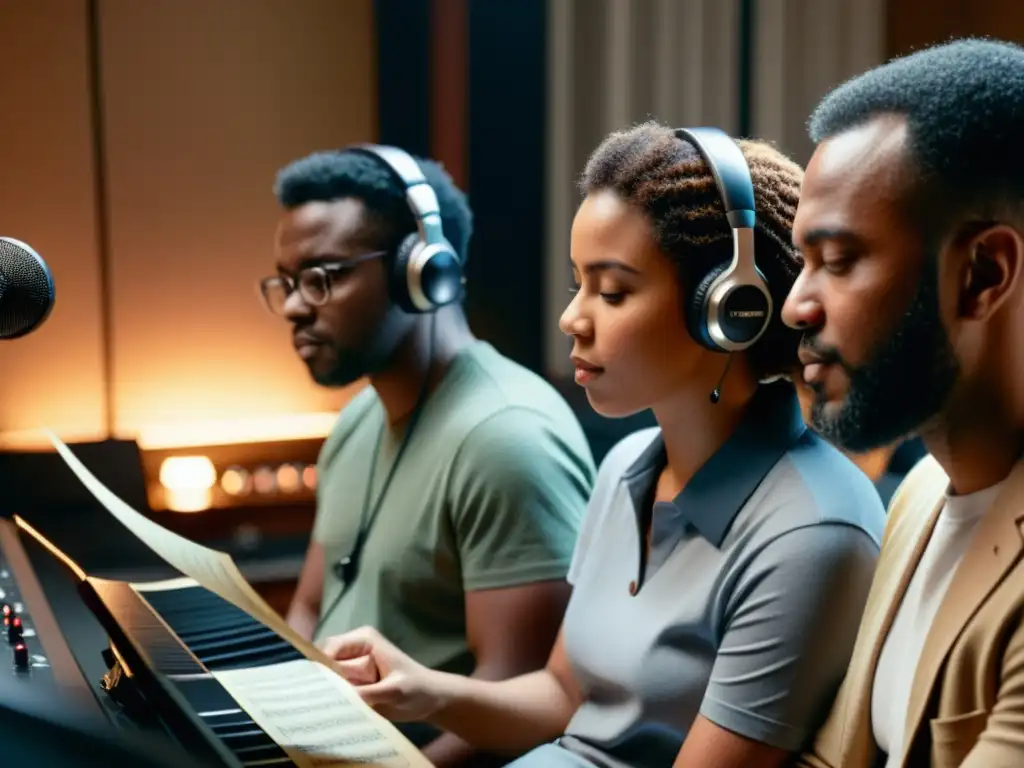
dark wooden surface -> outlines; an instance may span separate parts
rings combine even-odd
[[[1024,42],[1024,3],[1013,0],[888,0],[886,21],[887,53],[889,57],[901,55],[956,37],[985,36],[1020,43]]]

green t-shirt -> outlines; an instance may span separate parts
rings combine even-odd
[[[344,410],[320,454],[318,507],[313,536],[325,552],[325,578],[321,611],[330,612],[319,632],[321,638],[365,625],[373,626],[408,654],[429,667],[467,674],[475,667],[466,639],[465,592],[565,578],[595,475],[593,459],[580,424],[561,396],[543,379],[498,353],[491,345],[478,340],[457,357],[427,401],[366,538],[355,581],[334,606],[342,585],[331,567],[350,552],[359,529],[368,482],[373,474],[369,516],[401,443],[403,431],[386,428],[382,404],[371,386],[359,394]]]

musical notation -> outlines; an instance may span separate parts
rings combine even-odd
[[[411,765],[409,754],[404,754],[365,712],[366,707],[348,685],[336,674],[317,663],[304,659],[267,666],[212,673],[257,724],[281,746],[295,763],[303,768],[337,768],[355,765],[377,765],[389,768],[405,768]]]
[[[79,479],[109,513],[166,562],[201,585],[272,627],[293,642],[309,645],[286,624],[246,581],[229,555],[198,544],[163,527],[133,509],[99,481],[56,435],[47,430],[47,435],[57,451]]]
[[[107,511],[155,553],[188,578],[135,586],[139,592],[179,589],[191,581],[222,598],[289,641],[305,658],[271,665],[218,671],[212,673],[249,713],[252,720],[276,739],[298,765],[304,768],[329,768],[346,765],[363,765],[390,768],[432,768],[430,762],[388,721],[363,702],[356,691],[332,668],[333,661],[295,632],[262,598],[246,580],[228,554],[200,545],[161,526],[132,508],[107,488],[53,432],[46,430],[49,439],[71,470]],[[317,693],[317,710],[308,707],[308,692]],[[301,702],[297,709],[282,709],[281,702]],[[310,690],[298,693],[296,685],[306,685]]]

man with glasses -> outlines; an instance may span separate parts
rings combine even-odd
[[[544,666],[570,593],[565,577],[596,470],[583,432],[570,408],[547,382],[473,337],[459,302],[426,314],[408,313],[397,303],[388,286],[397,247],[416,227],[401,183],[380,160],[363,152],[316,152],[280,170],[275,191],[283,210],[276,237],[277,274],[261,281],[266,306],[291,324],[295,349],[319,385],[344,386],[366,377],[370,384],[345,407],[320,453],[317,521],[287,621],[300,633],[315,640],[366,625],[376,627],[427,667],[500,680]],[[438,199],[444,234],[464,263],[473,217],[463,194],[436,162],[415,159]],[[464,762],[472,751],[455,737],[415,724],[406,733],[437,766]]]

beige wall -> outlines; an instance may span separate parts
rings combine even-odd
[[[649,118],[677,126],[712,124],[734,133],[740,128],[738,55],[740,44],[741,3],[737,0],[554,0],[549,3],[547,166],[547,230],[546,371],[552,375],[571,376],[570,343],[558,330],[558,319],[566,304],[572,277],[568,266],[569,234],[579,197],[573,185],[588,156],[607,133]],[[804,126],[810,110],[826,91],[854,74],[883,61],[885,0],[754,0],[754,45],[750,135],[771,140],[801,163],[809,159],[811,147]]]
[[[277,208],[270,189],[275,169],[307,151],[376,137],[373,18],[371,0],[99,0],[99,27],[114,351],[114,426],[118,436],[137,436],[149,444],[234,439],[240,424],[251,439],[261,436],[256,423],[274,415],[332,411],[343,395],[315,387],[292,351],[286,326],[262,311],[256,290],[257,279],[273,270],[272,238]],[[0,78],[0,93],[25,116],[16,143],[5,134],[0,157],[8,181],[0,192],[0,229],[34,244],[54,268],[59,301],[48,325],[23,341],[0,345],[0,369],[19,373],[0,400],[0,430],[24,430],[46,422],[65,434],[103,431],[99,291],[86,70],[87,25],[84,0],[0,1],[0,25],[28,67]],[[302,422],[285,418],[285,430]],[[75,369],[57,372],[69,360]]]
[[[0,431],[24,429],[44,422],[57,425],[66,436],[99,436],[104,424],[100,323],[99,282],[88,67],[85,0],[0,0],[0,17],[5,65],[0,73],[0,100],[5,114],[0,126],[0,234],[30,243],[48,263],[54,273],[58,301],[47,322],[31,336],[0,343]]]
[[[885,58],[886,0],[757,0],[755,7],[755,50],[753,65],[751,131],[753,135],[774,141],[781,149],[803,165],[813,153],[813,145],[807,133],[806,124],[811,111],[831,89],[848,79],[883,62]]]
[[[739,0],[560,0],[549,2],[547,152],[547,233],[546,370],[550,375],[571,376],[570,343],[558,330],[558,319],[566,306],[572,279],[568,261],[571,223],[580,199],[574,184],[590,154],[607,134],[649,118],[677,126],[713,124],[735,132],[738,119],[738,74],[735,65],[739,43]]]

